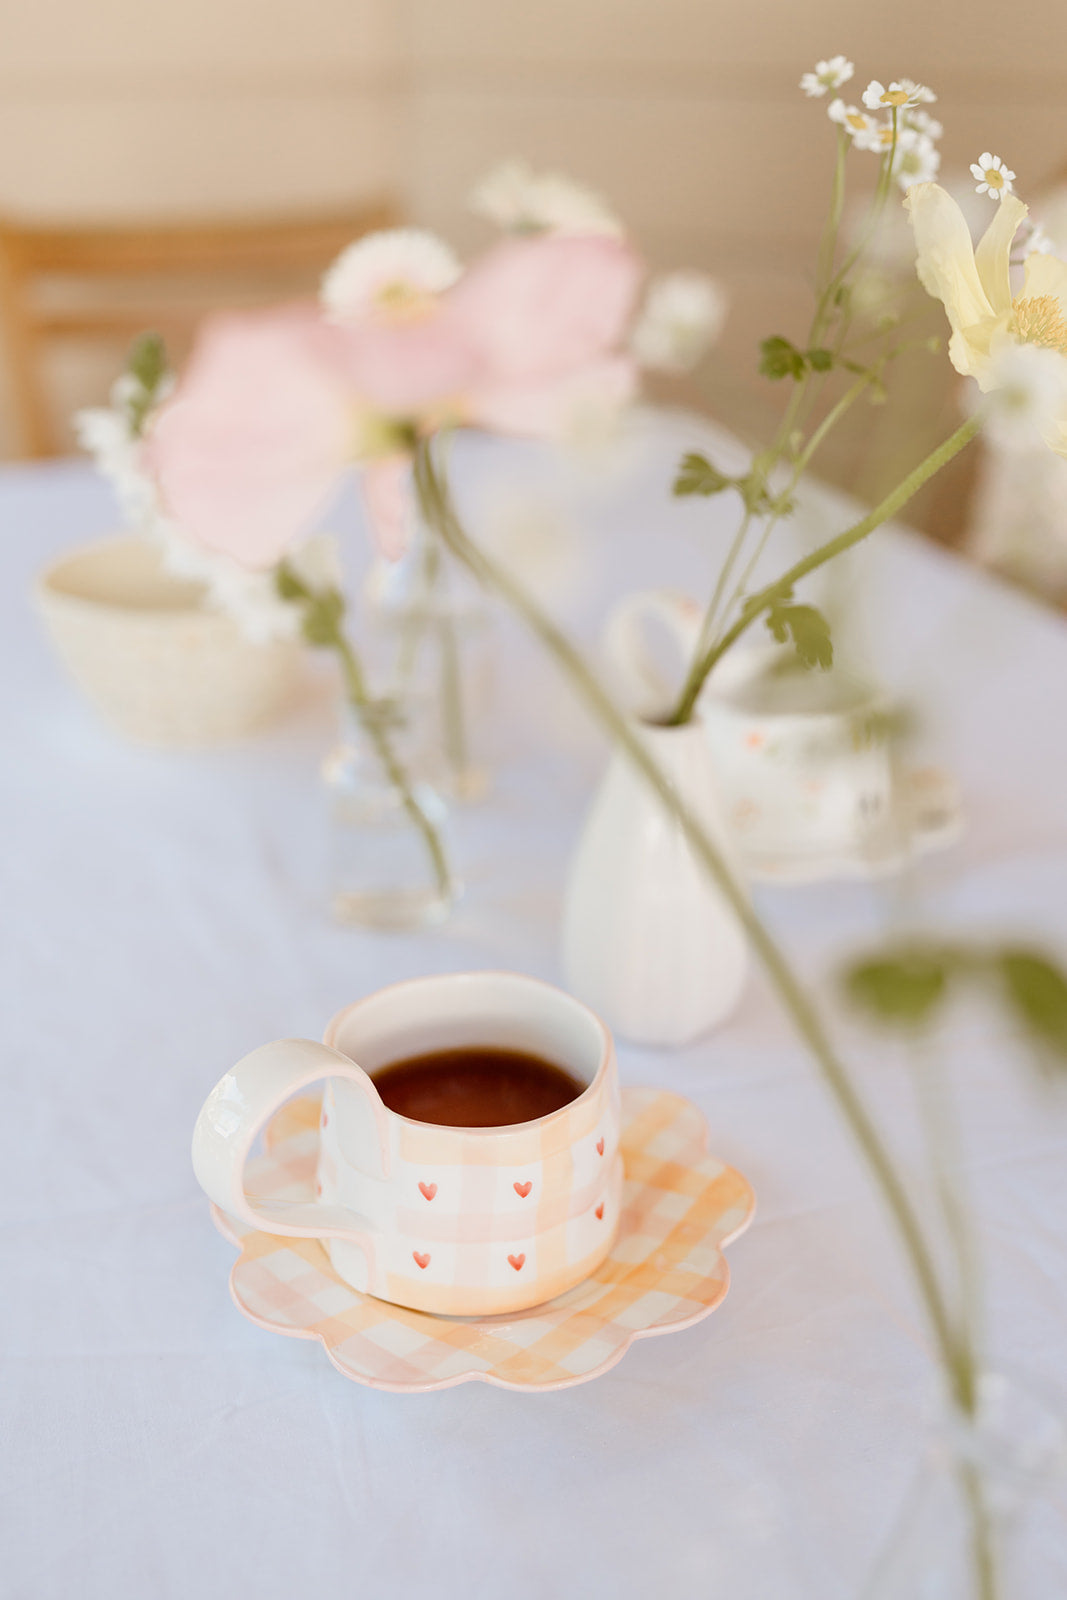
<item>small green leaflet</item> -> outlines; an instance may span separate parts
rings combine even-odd
[[[332,646],[337,640],[345,610],[345,599],[340,590],[331,587],[314,595],[307,601],[302,622],[302,632],[308,643],[318,646]]]
[[[787,339],[781,336],[772,336],[761,341],[759,371],[762,375],[774,380],[790,377],[798,380],[804,376],[806,363],[804,354]]]
[[[708,461],[706,457],[698,453],[688,453],[683,458],[673,486],[673,493],[677,496],[698,495],[709,496],[719,493],[733,485],[734,480],[723,474]]]
[[[784,644],[791,637],[799,659],[805,667],[827,670],[833,665],[833,645],[828,622],[821,612],[813,606],[782,600],[772,604],[765,619],[766,624],[775,640]]]
[[[1062,971],[1044,956],[1026,949],[1006,949],[999,954],[998,963],[1009,1005],[1036,1046],[1044,1053],[1049,1052],[1067,1063],[1067,978]]]
[[[134,437],[140,437],[149,413],[156,399],[158,390],[167,374],[168,366],[164,342],[159,334],[148,331],[133,344],[127,363],[127,370],[137,383],[140,389],[127,403],[130,429]]]
[[[873,1017],[890,1026],[913,1027],[927,1023],[941,1003],[947,990],[948,964],[937,952],[912,951],[855,963],[844,975],[846,991],[853,1002]]]

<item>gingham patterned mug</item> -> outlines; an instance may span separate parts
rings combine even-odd
[[[406,1307],[446,1315],[506,1314],[547,1301],[582,1281],[608,1256],[618,1225],[623,1176],[618,1147],[620,1111],[617,1067],[611,1035],[596,1016],[572,997],[540,981],[516,974],[486,972],[428,977],[394,985],[344,1008],[328,1025],[322,1045],[302,1038],[277,1041],[250,1052],[217,1084],[199,1114],[193,1140],[193,1164],[198,1180],[216,1206],[268,1234],[321,1237],[336,1272],[354,1288]],[[413,1121],[384,1106],[371,1075],[394,1060],[464,1046],[523,1050],[557,1063],[586,1087],[571,1103],[537,1120],[502,1128],[454,1128]],[[285,1099],[325,1079],[314,1199],[259,1199],[244,1188],[244,1167],[258,1134]]]

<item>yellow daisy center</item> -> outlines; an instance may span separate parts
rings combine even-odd
[[[890,89],[883,92],[880,98],[882,104],[899,107],[906,105],[911,97],[909,91],[904,89]]]
[[[984,169],[983,174],[985,181],[990,188],[999,188],[1003,186],[1004,180],[1002,172],[997,169],[991,167]]]
[[[869,123],[869,119],[861,114],[856,112],[852,112],[847,115],[846,120],[849,127],[857,131],[864,131],[867,127]]]
[[[1060,301],[1053,294],[1026,298],[1020,297],[1014,300],[1012,330],[1023,343],[1054,349],[1067,357],[1067,324]]]

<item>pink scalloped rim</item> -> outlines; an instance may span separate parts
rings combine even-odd
[[[407,1310],[359,1293],[336,1276],[319,1241],[276,1238],[247,1229],[212,1206],[212,1216],[222,1236],[241,1252],[230,1273],[230,1294],[241,1313],[258,1326],[291,1337],[318,1339],[332,1364],[348,1379],[385,1391],[416,1394],[477,1380],[512,1390],[546,1392],[591,1381],[617,1365],[635,1340],[680,1331],[705,1319],[726,1297],[731,1279],[723,1251],[749,1226],[755,1211],[755,1193],[742,1174],[707,1155],[708,1129],[700,1110],[678,1095],[654,1089],[623,1089],[622,1149],[626,1179],[623,1214],[616,1244],[603,1266],[581,1285],[547,1304],[517,1314],[480,1318],[448,1318]],[[284,1183],[290,1196],[313,1183],[318,1103],[309,1097],[283,1107],[267,1131],[266,1154],[251,1164],[255,1188],[266,1193]]]

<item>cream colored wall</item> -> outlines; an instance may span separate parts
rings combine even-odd
[[[468,243],[480,236],[462,203],[472,180],[494,160],[512,153],[564,168],[603,189],[625,214],[654,261],[708,265],[728,283],[735,304],[723,356],[748,402],[760,404],[760,385],[750,377],[758,334],[797,328],[804,313],[807,274],[827,192],[830,140],[823,107],[800,96],[795,82],[816,56],[842,50],[857,60],[857,92],[868,76],[918,75],[940,91],[946,167],[960,169],[986,147],[1005,155],[1029,188],[1067,160],[1062,84],[1067,80],[1067,31],[1052,0],[897,1],[891,8],[827,0],[803,7],[794,0],[479,0],[104,0],[0,0],[0,208],[38,215],[100,217],[267,210],[357,200],[388,186],[400,192],[415,216]]]

